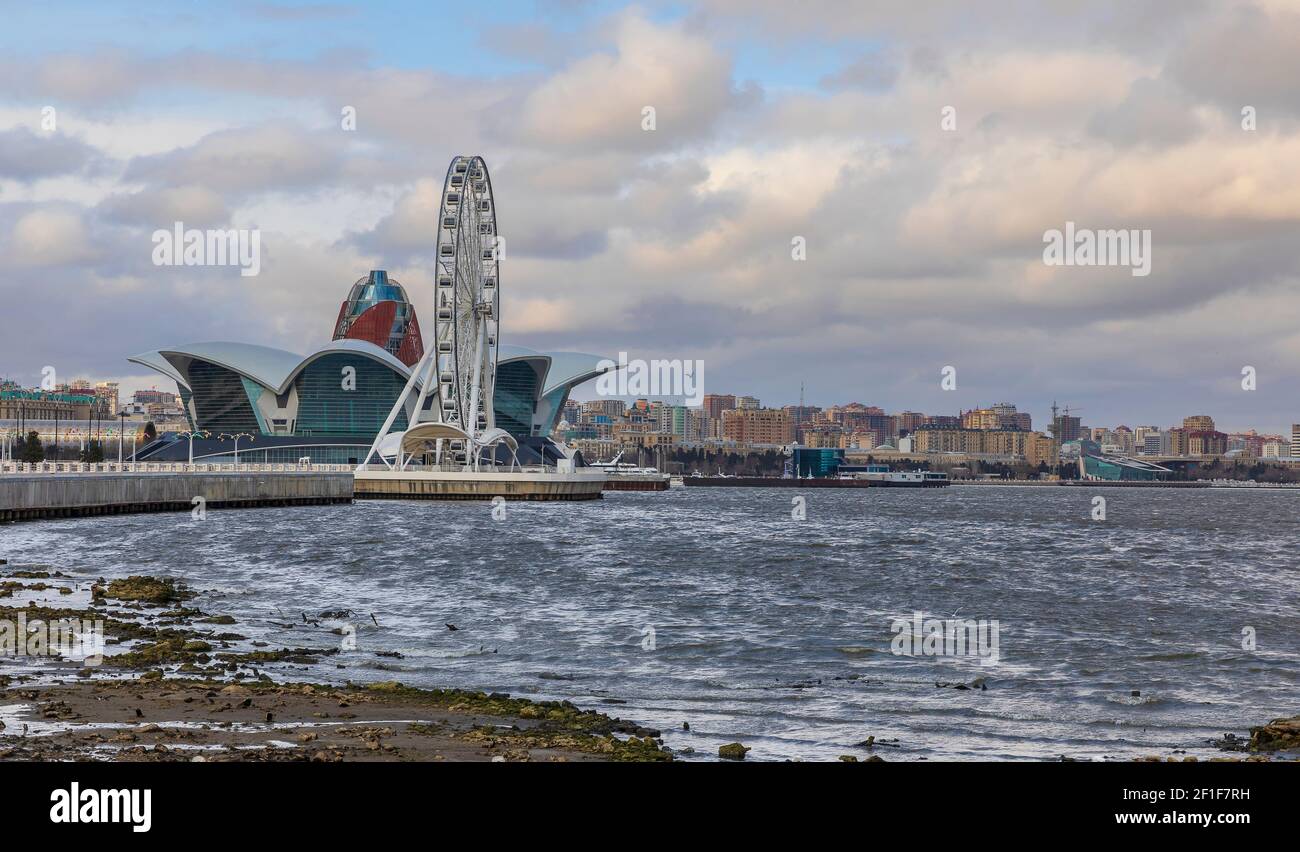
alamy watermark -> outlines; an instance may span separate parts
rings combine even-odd
[[[260,229],[186,229],[181,221],[177,221],[171,230],[159,229],[152,233],[153,246],[152,259],[155,266],[238,266],[242,277],[256,277],[260,271]]]
[[[20,611],[14,619],[0,619],[0,657],[51,657],[83,662],[85,666],[100,666],[103,661],[105,644],[103,619],[82,619],[28,620],[26,614]]]
[[[1095,230],[1076,227],[1074,222],[1066,221],[1064,230],[1050,229],[1045,231],[1043,237],[1044,244],[1043,261],[1047,266],[1129,266],[1134,277],[1144,277],[1150,274],[1152,261],[1152,239],[1150,230],[1126,229]]]
[[[603,358],[596,367],[604,372],[596,379],[596,391],[599,396],[618,397],[654,397],[661,396],[684,397],[686,406],[702,407],[704,394],[703,385],[704,365],[702,360],[679,359],[661,360],[629,359],[627,352],[620,352],[617,362]]]
[[[902,656],[928,656],[977,657],[981,665],[997,665],[1000,659],[999,642],[1000,627],[998,620],[947,618],[926,618],[923,612],[915,611],[911,619],[897,617],[891,622],[890,631],[895,634],[891,644],[892,653]]]
[[[81,788],[80,783],[74,780],[67,789],[57,788],[50,793],[50,819],[52,823],[130,824],[134,833],[145,833],[151,829],[151,789],[128,788],[116,789]]]

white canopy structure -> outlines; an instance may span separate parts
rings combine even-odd
[[[415,457],[440,455],[443,441],[456,441],[468,448],[467,465],[471,463],[477,468],[481,452],[503,444],[509,449],[514,460],[514,466],[518,465],[517,453],[518,441],[504,429],[494,428],[472,436],[454,424],[439,422],[425,422],[403,431],[392,432],[385,437],[375,452],[390,469],[406,470]]]

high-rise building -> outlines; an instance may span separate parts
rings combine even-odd
[[[895,424],[895,433],[899,435],[909,434],[914,431],[926,422],[926,417],[923,413],[905,411],[894,416]]]
[[[1223,455],[1228,450],[1227,437],[1223,432],[1211,431],[1193,431],[1187,433],[1187,455],[1194,456]]]
[[[787,405],[782,408],[791,418],[796,427],[816,420],[822,411],[820,407],[797,405]]]
[[[1134,432],[1124,425],[1119,425],[1111,433],[1112,439],[1115,445],[1119,447],[1122,455],[1133,455],[1136,450],[1136,442]]]
[[[1290,453],[1290,457],[1300,457],[1300,424],[1293,424],[1291,428]]]
[[[1147,455],[1161,455],[1165,454],[1167,441],[1167,437],[1159,431],[1144,426],[1143,437],[1142,443],[1138,445],[1142,454]]]
[[[823,421],[819,421],[798,426],[796,437],[801,445],[809,447],[840,447],[846,445],[844,428],[840,424]]]
[[[1263,446],[1268,436],[1260,435],[1253,429],[1245,432],[1232,434],[1228,436],[1229,451],[1240,450],[1240,455],[1248,457],[1261,457],[1263,453]]]
[[[723,436],[740,444],[786,445],[795,443],[795,432],[794,425],[785,411],[778,409],[739,408],[723,414]]]
[[[1215,424],[1213,418],[1207,415],[1196,415],[1183,418],[1182,428],[1188,432],[1210,432],[1215,431]]]
[[[703,410],[706,417],[716,420],[720,419],[723,411],[736,409],[736,399],[735,395],[705,394],[703,398]]]
[[[893,438],[897,433],[897,419],[876,406],[867,406],[860,403],[852,403],[848,405],[833,407],[826,412],[827,419],[840,425],[848,432],[874,432],[886,439]]]
[[[1140,448],[1145,446],[1147,433],[1160,433],[1159,427],[1146,425],[1136,427],[1133,431],[1133,438],[1136,447]]]
[[[580,403],[583,414],[589,417],[597,415],[601,415],[613,419],[619,419],[624,418],[627,406],[621,399],[598,399]]]
[[[1014,404],[1002,402],[990,407],[998,418],[999,428],[1015,428],[1027,430],[1031,430],[1032,419],[1030,414],[1026,412],[1018,412]]]
[[[1187,437],[1189,433],[1183,427],[1173,427],[1167,431],[1167,454],[1175,456],[1184,456],[1188,454],[1188,444]]]
[[[132,406],[143,410],[151,406],[179,406],[179,395],[153,388],[136,390],[132,397]]]
[[[671,433],[677,435],[685,442],[698,442],[706,437],[705,432],[707,421],[702,409],[683,406],[671,406],[670,413]]]
[[[1066,414],[1056,414],[1053,419],[1052,434],[1058,444],[1070,441],[1078,440],[1083,437],[1081,418]]]
[[[120,410],[120,395],[119,382],[96,382],[95,389],[95,394],[101,401],[101,407],[107,416],[115,416]]]
[[[662,433],[672,433],[672,407],[658,400],[647,402],[647,419],[651,427],[651,431]]]
[[[1039,433],[1017,429],[998,429],[944,428],[924,425],[913,434],[913,445],[917,453],[956,453],[1020,457],[1030,464],[1036,465],[1043,463],[1054,466],[1059,460],[1056,445],[1052,439]]]
[[[962,413],[962,426],[967,429],[988,430],[1000,428],[1000,421],[998,413],[989,407],[982,409],[973,409]]]
[[[751,396],[740,396],[736,398],[736,408],[741,409],[755,410],[760,408],[760,402],[758,398]]]

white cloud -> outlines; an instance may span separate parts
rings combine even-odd
[[[73,266],[84,264],[96,258],[96,253],[91,245],[88,231],[80,216],[75,211],[58,209],[36,209],[18,218],[9,236],[7,253],[16,266],[39,267],[62,265]]]
[[[101,204],[109,216],[122,221],[145,226],[150,229],[167,228],[178,221],[192,227],[218,226],[228,220],[229,213],[220,195],[207,187],[186,185],[113,195]]]
[[[702,136],[722,115],[731,101],[730,62],[710,42],[677,25],[659,25],[630,12],[615,22],[614,53],[599,52],[574,61],[553,75],[528,95],[522,106],[518,134],[533,144],[553,146],[580,146],[589,152],[612,147],[653,150]],[[643,130],[643,108],[655,109],[655,130]]]

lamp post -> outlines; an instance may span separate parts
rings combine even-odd
[[[210,433],[203,430],[191,431],[178,433],[183,436],[187,436],[189,445],[188,464],[192,466],[194,464],[193,447],[193,440],[196,435],[200,435],[205,438],[209,437]]]
[[[118,461],[119,467],[123,462],[123,446],[125,430],[125,417],[128,415],[124,408],[118,413],[121,420],[119,435],[119,454]]]
[[[237,467],[239,463],[238,448],[238,443],[240,438],[247,438],[251,441],[255,441],[255,436],[249,433],[236,433],[232,434],[224,433],[219,436],[219,440],[223,440],[228,437],[234,439],[234,463]]]

